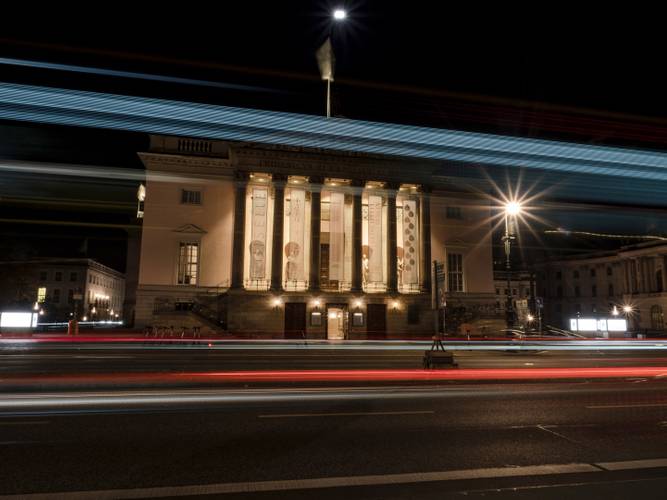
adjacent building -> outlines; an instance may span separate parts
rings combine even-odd
[[[491,329],[503,324],[496,312],[492,263],[490,203],[482,197],[459,188],[439,171],[438,163],[390,157],[301,148],[152,136],[150,150],[139,154],[146,167],[145,199],[142,204],[143,226],[135,318],[137,325],[199,326],[241,334],[334,339],[429,335],[443,327],[437,309],[444,304],[464,310],[466,322],[472,329]],[[433,277],[434,263],[444,264],[444,278]]]
[[[664,312],[667,307],[667,270],[667,243],[660,241],[621,247],[618,251],[609,251],[562,259],[543,264],[542,270],[538,275],[538,288],[545,297],[545,321],[563,328],[568,328],[570,319],[578,317],[609,317],[614,309],[623,315],[623,306],[631,306],[632,310],[628,317],[629,328],[660,332],[665,330]]]
[[[0,263],[3,284],[0,294],[0,301],[3,309],[20,308],[33,308],[35,302],[49,320],[68,320],[76,314],[79,319],[102,320],[122,318],[125,292],[125,278],[123,274],[91,259],[83,258],[52,258]]]

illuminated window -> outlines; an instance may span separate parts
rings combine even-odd
[[[41,303],[45,302],[46,298],[46,287],[39,287],[37,293],[37,302]]]
[[[388,210],[387,199],[381,190],[385,185],[378,182],[366,182],[366,188],[362,194],[362,284],[364,292],[385,292],[387,285],[386,275],[387,269],[387,224]]]
[[[420,289],[421,270],[420,265],[421,240],[420,227],[420,200],[417,191],[419,186],[402,184],[399,190],[396,201],[397,258],[398,290],[402,293],[418,293]]]
[[[323,290],[335,292],[350,290],[352,278],[353,228],[353,196],[335,188],[342,185],[346,185],[349,181],[338,179],[328,179],[325,184],[334,188],[323,190],[321,196],[320,251],[320,286]]]
[[[201,205],[201,191],[187,190],[183,189],[181,195],[181,204],[190,204]]]
[[[456,253],[448,253],[447,257],[448,261],[448,291],[453,292],[464,292],[464,287],[463,260],[463,255]]]
[[[199,244],[197,243],[181,242],[179,248],[178,284],[191,285],[196,285],[198,276]]]

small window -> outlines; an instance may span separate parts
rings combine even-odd
[[[500,289],[498,288],[496,288],[496,295],[500,295]]]
[[[41,271],[39,275],[39,280],[42,281],[47,281],[47,272],[45,271]]]
[[[39,287],[37,293],[37,303],[41,303],[45,302],[46,298],[46,287]]]
[[[607,275],[608,276],[612,276],[613,273],[612,268],[613,267],[607,267],[606,271]]]
[[[62,281],[62,272],[59,271],[55,273],[55,281]]]
[[[78,277],[76,272],[71,272],[70,275],[70,282],[76,282]]]
[[[512,289],[512,295],[515,296],[517,295],[517,289]]]
[[[462,214],[461,207],[446,206],[446,218],[451,219],[457,219],[461,220],[462,218]]]
[[[53,291],[53,295],[52,299],[55,304],[59,304],[60,302],[60,289],[54,289]]]
[[[73,294],[74,296],[74,290],[69,288],[68,293],[67,303],[71,305],[74,303]]]
[[[581,276],[580,275],[578,270],[574,270],[573,272],[573,276],[576,280],[577,279]]]
[[[596,297],[597,295],[597,289],[596,285],[593,285],[591,289],[591,295],[592,297]]]
[[[595,268],[591,268],[590,271],[590,276],[592,277],[596,277],[596,270]]]
[[[201,205],[201,191],[193,191],[182,189],[181,204],[192,204]]]

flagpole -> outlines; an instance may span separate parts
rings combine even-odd
[[[330,118],[330,107],[331,103],[330,100],[331,80],[327,78],[327,88],[326,109],[326,114],[327,118]]]

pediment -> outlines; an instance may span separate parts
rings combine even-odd
[[[207,232],[198,226],[193,224],[185,224],[173,230],[175,232],[181,233],[198,234],[206,234]]]

